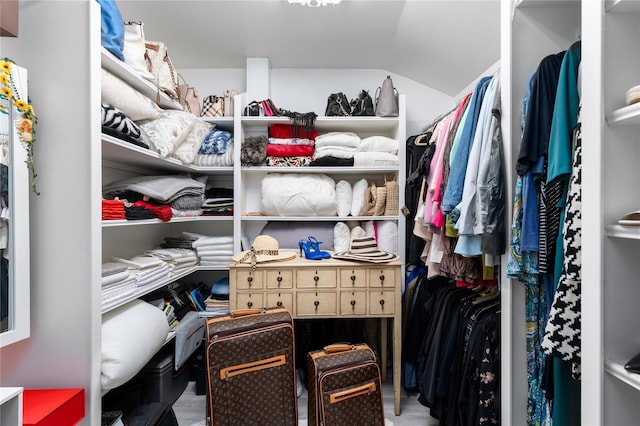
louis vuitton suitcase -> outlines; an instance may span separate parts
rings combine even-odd
[[[228,315],[207,319],[207,345],[206,350],[208,390],[207,395],[207,424],[213,426],[250,425],[298,425],[297,410],[296,377],[294,354],[294,332],[292,316],[286,308],[266,308],[234,311]]]
[[[308,424],[319,426],[349,425],[368,426],[383,426],[385,422],[384,416],[380,372],[374,353],[367,344],[333,344],[325,347],[321,350],[309,352],[307,365],[308,371],[307,379],[308,395]]]

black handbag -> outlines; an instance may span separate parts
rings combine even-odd
[[[357,98],[351,100],[351,108],[352,106],[351,115],[354,116],[375,116],[373,101],[367,90],[362,90],[359,94]]]
[[[328,98],[325,112],[325,116],[351,116],[351,107],[349,102],[346,96],[341,92],[331,94]]]

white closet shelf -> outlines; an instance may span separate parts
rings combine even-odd
[[[158,104],[161,108],[168,109],[182,110],[184,108],[181,105],[163,92],[158,92],[158,88],[151,82],[140,77],[138,73],[103,47],[101,49],[101,63],[103,68],[120,78],[132,87],[147,97],[153,100],[157,100],[159,95],[160,102]]]
[[[191,217],[173,217],[170,221],[166,222],[159,219],[126,220],[102,220],[102,228],[111,227],[136,226],[145,225],[149,225],[164,224],[182,222],[202,222],[233,221],[233,216],[195,216]]]
[[[400,218],[397,216],[349,216],[345,217],[331,216],[264,216],[242,215],[241,218],[242,221],[292,221],[331,222],[362,221],[376,221],[389,220],[396,221]]]
[[[605,10],[609,13],[640,13],[640,3],[636,0],[607,0],[605,3]]]
[[[314,123],[314,128],[320,132],[350,131],[368,133],[368,134],[382,132],[384,133],[391,132],[399,126],[400,120],[398,117],[327,117],[323,116],[317,118]],[[293,122],[287,117],[245,117],[242,117],[242,124],[245,129],[258,129],[267,127],[273,124],[290,124]]]
[[[221,174],[231,175],[233,172],[233,166],[223,167],[202,167],[183,163],[179,160],[174,158],[163,158],[156,152],[119,139],[106,134],[102,134],[102,157],[105,164],[112,163],[120,168],[122,164],[139,167],[151,170],[185,172],[205,172],[208,174]]]
[[[606,235],[610,237],[629,239],[640,239],[640,226],[636,227],[632,227],[619,225],[615,224],[616,225],[606,225]]]
[[[234,117],[199,117],[204,121],[210,124],[214,124],[217,129],[225,130],[233,133],[234,127]]]
[[[609,126],[635,126],[640,125],[640,102],[615,110],[611,112],[606,115],[606,121]]]
[[[204,271],[228,271],[228,265],[210,266],[212,265],[202,266],[198,265],[171,276],[158,281],[152,284],[146,285],[137,289],[131,294],[123,298],[118,298],[114,300],[109,300],[102,303],[101,312],[103,314],[110,311],[131,301],[139,298],[189,275],[195,272]]]
[[[634,388],[640,391],[640,374],[632,373],[629,372],[624,368],[625,362],[611,360],[607,360],[604,367],[605,371],[614,377]]]
[[[262,167],[242,167],[241,170],[244,174],[254,173],[258,174],[271,173],[320,173],[343,174],[356,174],[360,175],[364,173],[398,173],[398,166],[378,167],[317,167],[313,166],[293,167],[274,167],[264,166]]]
[[[515,7],[518,8],[523,8],[546,7],[553,7],[570,6],[574,7],[580,4],[574,0],[516,0]]]

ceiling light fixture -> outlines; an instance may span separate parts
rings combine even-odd
[[[313,7],[326,6],[331,4],[332,5],[336,6],[342,1],[340,0],[288,0],[289,4],[294,5],[296,4],[304,6]]]

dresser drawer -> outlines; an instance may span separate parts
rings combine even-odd
[[[237,305],[235,309],[240,309],[261,308],[265,307],[263,296],[262,292],[254,292],[250,293],[237,293],[236,304]]]
[[[373,291],[369,292],[369,315],[394,315],[395,299],[395,293],[392,291]]]
[[[359,315],[366,315],[366,291],[340,291],[340,316]]]
[[[267,270],[266,273],[266,288],[271,289],[293,289],[293,270]]]
[[[236,269],[236,277],[235,288],[238,290],[244,290],[263,289],[263,271],[259,270],[253,271],[249,269]]]
[[[367,270],[368,278],[368,283],[369,287],[377,288],[376,287],[394,288],[396,283],[396,269],[390,268],[370,268]]]
[[[298,292],[296,295],[296,314],[298,317],[311,316],[333,316],[337,315],[337,294],[334,292]]]
[[[340,283],[340,288],[362,288],[366,287],[367,280],[366,273],[365,269],[350,268],[348,269],[342,269],[339,271]]]
[[[279,293],[273,292],[275,293],[267,293],[266,295],[267,303],[267,307],[283,307],[288,309],[293,314],[293,294],[289,292],[290,293],[283,293],[277,292]]]
[[[332,268],[326,269],[318,268],[320,269],[301,269],[296,271],[296,288],[303,288],[307,289],[312,288],[337,288],[337,270]]]

